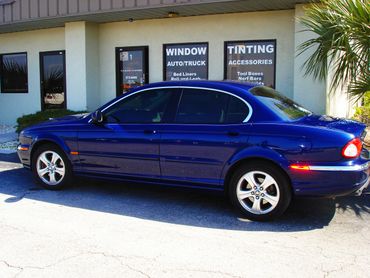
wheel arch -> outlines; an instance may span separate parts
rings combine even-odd
[[[292,194],[295,193],[292,186],[292,182],[291,178],[286,170],[289,166],[289,162],[285,160],[282,156],[276,153],[271,150],[265,150],[258,152],[261,154],[258,154],[254,151],[249,150],[247,153],[241,154],[234,158],[228,165],[224,171],[223,175],[224,179],[223,178],[224,183],[223,184],[225,191],[227,191],[230,183],[231,178],[233,174],[236,170],[243,165],[258,162],[262,162],[272,166],[278,169],[282,173],[289,183]]]
[[[40,147],[48,144],[53,145],[62,151],[69,160],[71,161],[69,153],[70,152],[68,147],[57,140],[49,137],[50,138],[38,138],[32,145],[31,151],[30,154],[30,165],[32,169],[32,161],[33,156],[37,149],[41,148]]]

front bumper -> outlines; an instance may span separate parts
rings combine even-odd
[[[367,160],[357,164],[347,165],[312,165],[308,171],[304,171],[290,170],[290,175],[295,195],[300,196],[313,196],[328,197],[349,195],[353,194],[360,195],[364,192],[369,185],[370,181],[370,161]]]

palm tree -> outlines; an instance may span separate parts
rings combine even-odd
[[[317,36],[301,44],[298,49],[298,55],[309,50],[314,50],[303,65],[306,75],[313,75],[314,79],[325,80],[328,75],[329,68],[333,70],[333,78],[331,82],[331,89],[337,88],[345,84],[350,95],[359,98],[363,97],[365,93],[370,91],[370,78],[369,74],[370,60],[370,0],[322,0],[321,2],[312,4],[307,10],[305,15],[299,20],[305,27],[304,32],[312,32]]]

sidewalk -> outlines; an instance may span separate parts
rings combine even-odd
[[[7,154],[16,152],[16,150],[18,143],[18,135],[16,132],[14,127],[9,126],[0,124],[0,153]]]

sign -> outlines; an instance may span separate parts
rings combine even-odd
[[[175,81],[184,80],[199,80],[208,79],[208,43],[187,43],[185,44],[165,44],[163,47],[163,52],[164,57],[163,62],[164,63],[163,68],[164,69],[163,78],[165,80],[171,80]]]
[[[224,79],[231,80],[242,82],[248,82],[270,87],[275,88],[276,52],[276,40],[262,40],[260,41],[237,41],[225,42],[225,55],[224,68],[225,66]]]
[[[129,89],[133,87],[140,86],[148,83],[147,65],[148,63],[148,47],[129,47],[125,48],[117,48],[118,78],[117,95],[124,93]]]

